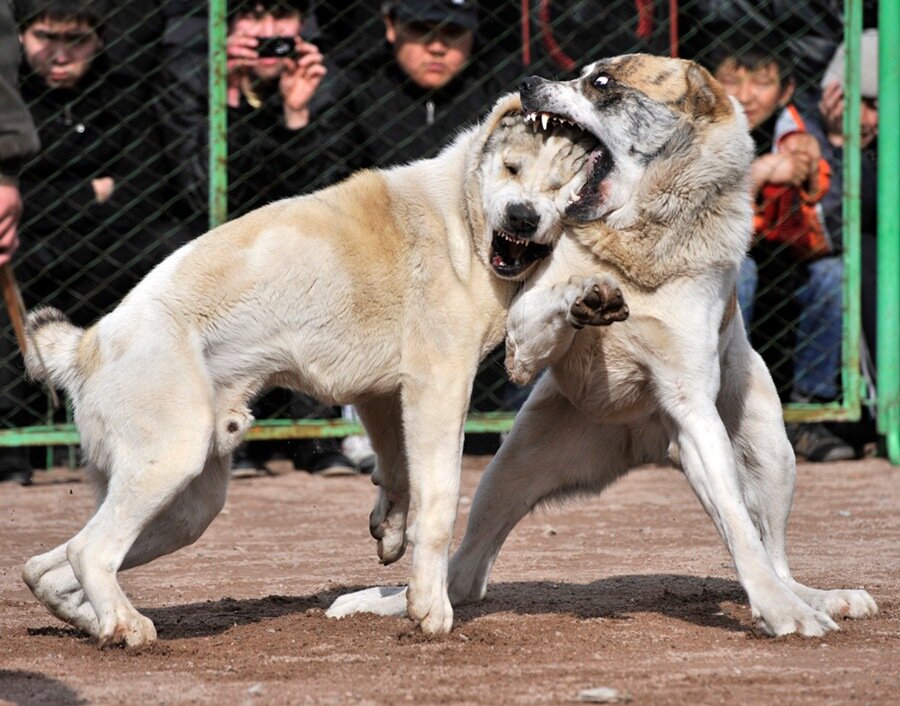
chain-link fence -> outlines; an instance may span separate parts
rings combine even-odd
[[[274,200],[325,186],[359,168],[386,165],[432,155],[462,126],[480,117],[500,92],[514,90],[523,75],[571,77],[590,60],[637,50],[698,59],[713,72],[725,65],[752,73],[776,60],[777,109],[754,130],[761,156],[779,148],[775,124],[788,104],[808,123],[820,122],[820,82],[844,32],[843,5],[833,0],[593,0],[477,2],[478,24],[470,43],[466,19],[472,0],[387,4],[369,1],[192,2],[132,0],[128,2],[15,2],[24,47],[21,86],[42,140],[42,151],[25,166],[20,181],[26,210],[15,267],[27,306],[52,303],[84,326],[106,312],[162,257],[214,224]],[[747,265],[742,300],[754,344],[770,365],[789,418],[851,418],[859,413],[860,247],[856,236],[842,238],[841,191],[824,214],[821,202],[802,199],[775,218],[789,220],[808,205],[824,230],[828,246],[816,252],[799,248],[794,240],[757,233]],[[23,381],[22,363],[10,328],[4,338],[0,445],[75,443],[77,437],[63,410],[49,410],[45,392]],[[258,402],[252,439],[343,435],[357,428],[339,412],[278,390]],[[506,381],[499,350],[484,362],[473,393],[469,431],[496,432],[507,428],[525,393]],[[39,53],[48,44],[82,58],[84,73],[74,82]],[[249,62],[241,50],[263,48],[257,41],[242,44],[238,36],[287,37],[287,45],[267,40],[264,51],[272,56]],[[413,6],[430,11],[443,7],[452,22],[438,26],[403,13]],[[302,65],[312,51],[304,42],[318,46],[327,72],[317,83]],[[423,68],[401,54],[431,44],[440,44]],[[875,3],[863,3],[865,26],[875,26]],[[207,57],[222,57],[211,85]],[[819,307],[823,290],[837,310]],[[223,29],[210,40],[211,15]],[[211,121],[228,125],[221,141]],[[806,390],[797,387],[804,373],[812,382]],[[225,93],[209,92],[218,77]]]

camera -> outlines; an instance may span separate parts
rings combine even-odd
[[[258,56],[261,57],[287,58],[296,56],[296,50],[294,36],[268,36],[257,38],[258,43],[256,49]]]

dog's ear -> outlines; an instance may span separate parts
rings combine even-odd
[[[500,126],[509,127],[516,120],[521,119],[521,102],[518,92],[503,95],[496,101],[487,120],[488,132],[492,131]]]
[[[718,120],[730,118],[733,114],[733,107],[725,91],[714,77],[704,68],[691,61],[685,73],[686,83],[686,90],[682,98],[679,102],[679,108],[685,112],[696,117],[709,119],[714,122]]]

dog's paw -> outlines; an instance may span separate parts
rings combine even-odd
[[[864,590],[818,590],[804,587],[804,591],[799,594],[802,599],[815,609],[823,612],[835,619],[844,618],[859,619],[872,617],[878,614],[878,606],[869,593]]]
[[[105,625],[101,629],[98,641],[101,647],[120,645],[131,647],[140,647],[156,641],[157,633],[153,621],[136,612],[126,619],[120,619]]]
[[[435,636],[449,633],[452,627],[453,619],[453,609],[447,595],[435,596],[432,600],[432,596],[415,593],[410,587],[407,591],[407,610],[409,617],[415,621],[426,636]]]
[[[798,598],[795,598],[768,610],[752,609],[752,614],[756,628],[764,634],[771,636],[782,636],[792,634],[797,634],[807,637],[820,637],[831,631],[836,631],[840,629],[827,613],[814,608]]]
[[[407,613],[407,599],[405,587],[375,587],[343,595],[337,598],[326,611],[326,617],[338,619],[357,613],[367,613],[392,617],[405,617]]]
[[[378,496],[374,507],[370,515],[369,522],[370,533],[377,541],[377,554],[382,564],[387,565],[396,561],[402,557],[406,549],[406,527],[408,499],[398,502],[391,501],[383,488],[379,488]]]
[[[572,326],[578,329],[588,326],[603,326],[627,319],[629,312],[623,293],[614,278],[606,275],[581,278],[573,278],[569,284],[573,287],[572,300],[568,308],[567,319]]]

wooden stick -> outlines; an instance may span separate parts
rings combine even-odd
[[[28,344],[24,323],[27,313],[21,293],[15,278],[11,263],[7,262],[0,266],[0,284],[6,308],[12,324],[20,351],[24,359]],[[48,380],[47,385],[51,400],[54,409],[59,408],[60,404],[55,390]],[[35,343],[35,351],[42,366],[44,365],[43,359]]]

